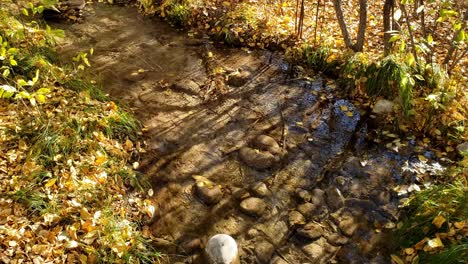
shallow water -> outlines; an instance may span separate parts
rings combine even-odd
[[[192,39],[183,32],[178,32],[159,20],[142,17],[135,8],[103,5],[89,5],[85,11],[83,23],[74,24],[55,24],[65,30],[67,35],[60,47],[63,61],[80,52],[94,48],[91,68],[112,98],[130,106],[146,128],[147,152],[140,161],[140,170],[152,178],[155,191],[156,215],[151,225],[153,233],[158,239],[154,244],[169,256],[169,262],[204,263],[201,254],[204,240],[217,233],[231,234],[238,241],[241,263],[280,263],[279,259],[292,263],[310,262],[315,263],[343,262],[348,263],[390,263],[387,252],[389,227],[397,221],[397,209],[398,199],[391,190],[402,164],[400,156],[387,155],[377,148],[354,150],[350,144],[359,125],[360,114],[350,102],[336,98],[331,93],[332,89],[324,84],[335,82],[320,77],[311,82],[306,80],[291,80],[285,72],[285,63],[280,56],[267,51],[248,51],[237,49],[216,48],[205,38]],[[266,168],[261,169],[250,166],[241,158],[238,150],[243,147],[254,147],[256,137],[263,134],[271,136],[281,147],[283,154],[275,156],[275,162]],[[219,201],[207,204],[196,192],[195,181],[197,174],[222,187]],[[220,78],[210,72],[217,67],[223,68],[227,73],[238,70],[250,73],[240,86],[232,86],[225,75]],[[266,210],[248,214],[239,204],[249,197],[259,197],[266,205]],[[313,235],[304,231],[304,224],[313,225],[319,232]],[[261,194],[255,187],[264,183],[267,191]],[[213,54],[212,58],[207,57],[208,52]]]

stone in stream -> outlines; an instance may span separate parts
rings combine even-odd
[[[230,236],[226,234],[218,234],[211,237],[208,241],[205,250],[209,263],[214,264],[240,264],[239,260],[237,244],[235,240]]]
[[[254,251],[258,261],[260,262],[258,263],[269,263],[274,251],[274,246],[270,243],[266,241],[262,241],[257,243],[256,243]]]
[[[342,232],[347,236],[352,236],[355,232],[358,229],[359,225],[355,220],[353,217],[345,217],[339,221],[339,227]]]
[[[289,224],[290,226],[303,225],[305,224],[305,217],[300,212],[296,211],[291,211],[289,215]]]
[[[227,82],[228,85],[236,87],[240,87],[244,85],[250,79],[252,74],[248,71],[244,70],[240,70],[239,72],[230,74],[230,75]]]
[[[183,92],[192,95],[199,95],[201,91],[200,88],[200,86],[194,81],[190,79],[186,80],[183,80],[179,81],[172,85],[172,88],[177,91]]]
[[[239,150],[239,153],[241,160],[249,166],[255,169],[266,169],[272,166],[277,160],[270,152],[257,150],[248,147],[244,147]]]
[[[223,193],[219,185],[208,185],[202,182],[197,182],[195,185],[195,192],[198,197],[204,202],[209,205],[212,205],[218,203],[221,199],[223,195]]]
[[[392,113],[393,111],[394,106],[394,102],[384,99],[379,99],[375,104],[372,110],[374,113],[379,114],[383,114]]]
[[[312,216],[315,211],[316,211],[317,207],[317,205],[310,203],[305,203],[298,206],[297,209],[300,213],[306,217],[308,217]]]
[[[270,152],[271,153],[275,155],[278,155],[282,153],[282,149],[281,148],[275,139],[269,136],[265,135],[259,135],[253,142],[255,147],[261,150]]]
[[[306,202],[310,202],[312,198],[312,195],[307,191],[303,189],[299,188],[297,189],[296,190],[296,194],[302,201]]]
[[[336,210],[343,207],[344,205],[344,198],[338,188],[331,186],[326,190],[327,205],[328,203],[329,207],[335,210]]]
[[[348,238],[337,233],[330,233],[332,234],[328,234],[325,236],[329,244],[336,246],[340,246],[348,243],[349,241],[349,239]]]
[[[267,207],[267,205],[262,199],[255,197],[251,197],[246,199],[245,199],[240,203],[240,207],[241,211],[247,214],[255,216],[262,216],[265,211]]]
[[[310,239],[316,239],[322,236],[324,232],[322,226],[317,223],[313,222],[310,222],[298,230],[298,235]]]
[[[269,195],[270,193],[270,192],[267,187],[265,183],[261,182],[258,182],[254,184],[251,189],[254,194],[255,195],[259,197],[263,197]]]

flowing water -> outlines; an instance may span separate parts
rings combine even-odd
[[[389,263],[390,232],[398,219],[398,197],[392,190],[393,185],[402,178],[400,169],[406,159],[365,141],[366,127],[360,123],[360,111],[352,104],[333,95],[336,88],[335,81],[320,77],[308,78],[292,78],[287,72],[288,66],[279,55],[266,51],[250,51],[239,49],[216,48],[206,37],[190,38],[186,32],[178,32],[163,22],[141,16],[135,8],[103,5],[87,6],[82,23],[54,25],[64,29],[67,35],[60,48],[64,61],[79,52],[93,48],[92,69],[111,98],[131,107],[145,128],[147,152],[140,160],[140,171],[151,177],[155,192],[156,214],[150,226],[154,236],[154,245],[166,254],[168,263],[204,263],[202,251],[207,238],[217,233],[231,234],[238,242],[241,263]],[[276,141],[267,146],[258,139],[258,135],[267,135]]]

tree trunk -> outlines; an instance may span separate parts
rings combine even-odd
[[[367,0],[359,0],[359,7],[360,5],[359,14],[359,18],[360,16],[359,22],[357,38],[356,44],[353,44],[348,32],[346,22],[345,23],[343,12],[341,6],[341,0],[333,0],[333,2],[337,18],[344,40],[346,47],[350,48],[354,51],[358,52],[363,50],[363,48],[365,37],[365,33],[367,25]]]
[[[359,14],[359,25],[358,30],[356,43],[353,49],[355,51],[362,51],[363,49],[367,24],[367,0],[360,0],[359,3],[360,7]]]
[[[392,9],[394,5],[395,0],[385,0],[383,11],[384,37],[384,56],[388,56],[390,54],[392,47],[392,43],[388,43],[392,35]]]
[[[344,17],[341,6],[341,0],[333,0],[333,2],[337,18],[339,24],[344,40],[346,47],[351,48],[353,48],[353,45],[347,29],[346,23],[344,19]]]

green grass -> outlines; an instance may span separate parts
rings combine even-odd
[[[140,126],[138,121],[130,114],[124,111],[119,110],[116,115],[113,115],[105,118],[105,124],[107,124],[105,131],[106,135],[112,138],[116,138],[123,139],[127,137],[133,139],[137,139],[137,131]]]
[[[435,264],[449,264],[468,263],[468,239],[465,238],[459,245],[453,245],[447,248],[441,252],[437,254],[422,254],[420,258],[420,263]]]
[[[410,247],[426,237],[430,237],[434,235],[438,232],[444,232],[448,231],[447,222],[453,222],[468,220],[468,189],[460,182],[456,182],[452,184],[446,184],[436,185],[426,190],[416,193],[410,200],[406,212],[408,218],[404,221],[402,226],[397,233],[399,240],[399,244],[403,247]],[[437,215],[442,215],[447,221],[439,230],[431,223]]]
[[[103,92],[102,88],[97,85],[93,84],[89,81],[88,81],[76,78],[78,79],[70,79],[63,83],[63,86],[68,89],[78,92],[80,92],[84,91],[88,92],[91,97],[92,98],[101,101],[107,101],[109,100],[105,93]]]

